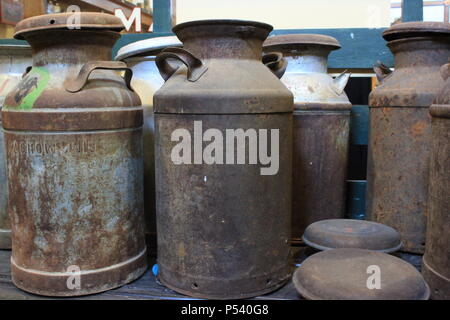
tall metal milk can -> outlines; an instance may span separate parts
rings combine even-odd
[[[345,218],[345,193],[349,140],[349,126],[351,105],[344,91],[350,75],[344,73],[334,79],[327,74],[327,59],[332,50],[340,49],[340,44],[335,38],[323,35],[313,34],[290,34],[271,37],[264,42],[264,52],[281,51],[288,62],[287,70],[281,80],[292,92],[294,96],[294,142],[293,167],[292,243],[300,242],[303,233],[307,226],[314,222],[326,219]]]
[[[423,258],[422,269],[422,274],[429,285],[431,290],[431,298],[434,299],[450,300],[450,200],[450,93],[450,64],[445,64],[441,70],[443,78],[446,79],[445,85],[441,92],[437,95],[433,104],[430,108],[430,113],[432,117],[432,137],[430,171],[429,184],[428,213],[425,254]]]
[[[0,45],[0,112],[1,111],[6,94],[19,82],[23,74],[28,66],[31,66],[31,48],[27,45]],[[0,249],[11,249],[11,231],[9,215],[7,211],[7,186],[6,163],[4,148],[4,141],[3,132],[1,129],[2,118],[0,113]]]
[[[262,44],[272,29],[270,25],[257,22],[233,20],[206,20],[189,22],[175,26],[173,31],[183,43],[184,48],[168,48],[157,56],[156,63],[166,82],[154,96],[156,141],[155,148],[159,280],[174,291],[196,297],[223,299],[243,298],[259,295],[275,290],[288,280],[290,271],[288,262],[291,206],[292,116],[293,96],[262,62]],[[278,53],[263,58],[274,71],[281,75],[285,66]],[[168,63],[176,59],[185,64],[178,68]]]
[[[157,68],[155,62],[156,55],[164,49],[168,47],[181,47],[181,42],[174,36],[168,37],[159,37],[135,42],[123,47],[119,50],[115,60],[124,61],[133,72],[133,77],[131,83],[132,88],[139,96],[142,102],[144,110],[143,142],[144,148],[144,205],[146,232],[148,238],[147,244],[153,247],[156,237],[156,224],[155,183],[154,148],[154,124],[153,101],[153,94],[165,83]]]
[[[130,89],[131,72],[124,63],[110,61],[112,48],[123,28],[121,20],[112,15],[95,13],[81,13],[79,22],[71,20],[72,14],[53,14],[30,18],[17,23],[15,38],[29,41],[33,51],[33,67],[20,83],[7,95],[2,113],[5,132],[9,186],[9,210],[12,227],[12,249],[11,268],[13,284],[26,291],[49,296],[74,296],[94,293],[114,288],[134,280],[144,272],[146,267],[146,250],[144,237],[143,212],[142,108],[139,97]],[[125,70],[125,80],[117,74],[117,70]]]
[[[399,231],[402,238],[404,251],[414,253],[423,253],[425,246],[425,236],[427,208],[429,165],[431,138],[431,119],[428,109],[436,95],[440,90],[444,83],[439,71],[441,66],[447,62],[450,55],[450,24],[435,22],[409,22],[395,25],[383,33],[383,37],[388,41],[387,45],[394,55],[395,68],[394,72],[380,64],[374,68],[381,83],[371,93],[369,98],[370,114],[369,147],[367,177],[368,181],[367,194],[367,215],[369,219],[388,225]]]

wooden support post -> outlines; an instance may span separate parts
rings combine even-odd
[[[46,0],[35,0],[31,1],[27,0],[23,0],[22,2],[24,6],[24,18],[27,18],[31,17],[45,14],[46,10]]]
[[[402,22],[417,21],[423,21],[423,0],[403,0],[402,3]]]
[[[153,32],[171,32],[172,26],[172,0],[153,0]]]

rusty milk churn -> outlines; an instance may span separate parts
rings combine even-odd
[[[422,272],[431,289],[431,295],[432,299],[450,300],[450,237],[449,233],[450,227],[450,78],[450,64],[445,64],[442,69],[442,75],[446,80],[444,88],[437,96],[433,104],[430,108],[430,113],[432,117],[432,137],[430,171],[429,184],[428,213],[426,239],[426,248],[422,266]]]
[[[0,45],[0,111],[1,111],[6,94],[19,82],[23,74],[28,66],[31,66],[31,48],[27,45]],[[4,143],[3,132],[1,128],[2,117],[0,112],[0,249],[11,249],[11,232],[9,216],[7,210],[7,196],[6,163],[4,148]]]
[[[143,210],[142,108],[139,97],[130,89],[131,72],[124,63],[111,61],[112,47],[119,37],[123,26],[120,20],[112,15],[95,13],[81,13],[79,29],[75,29],[71,23],[71,14],[53,14],[30,18],[17,23],[15,38],[29,41],[33,51],[33,67],[20,83],[7,95],[2,113],[5,132],[9,186],[9,210],[12,228],[12,249],[11,268],[13,284],[26,291],[47,296],[75,296],[103,291],[128,283],[141,275],[146,269],[146,250],[144,237]],[[117,74],[117,70],[125,70],[125,80]]]
[[[262,44],[272,29],[270,25],[257,22],[233,20],[205,20],[184,23],[174,27],[173,31],[183,43],[184,48],[168,48],[157,56],[156,63],[166,82],[154,96],[156,141],[155,146],[159,278],[163,284],[181,293],[196,297],[226,299],[251,297],[275,290],[288,280],[290,272],[288,263],[291,207],[292,116],[293,96],[262,62]],[[274,72],[282,75],[284,63],[279,52],[264,58]],[[175,69],[168,63],[175,58],[185,65]]]
[[[334,79],[327,74],[327,60],[331,51],[341,48],[336,38],[323,35],[313,34],[291,34],[271,37],[264,42],[264,52],[281,51],[288,62],[287,70],[281,80],[294,93],[294,132],[293,182],[292,243],[300,242],[303,232],[309,224],[326,219],[345,218],[345,192],[349,137],[349,125],[351,105],[344,91],[349,75],[344,73]]]
[[[156,66],[155,59],[157,54],[167,47],[181,47],[181,42],[174,36],[168,37],[159,37],[135,42],[123,47],[119,50],[115,60],[124,61],[133,72],[133,76],[131,85],[135,92],[140,96],[144,111],[143,143],[144,145],[144,207],[145,215],[146,233],[149,238],[147,244],[153,246],[156,238],[155,189],[154,146],[154,126],[153,103],[153,94],[165,83]]]
[[[395,25],[383,33],[383,37],[388,41],[387,45],[394,55],[395,65],[395,72],[380,64],[374,68],[381,83],[372,92],[369,97],[370,113],[369,148],[367,177],[368,181],[367,196],[367,214],[369,219],[388,225],[400,232],[402,238],[404,251],[414,253],[424,253],[425,239],[430,147],[431,143],[431,123],[428,108],[444,83],[439,71],[441,66],[447,62],[450,55],[450,24],[437,22],[409,22]]]

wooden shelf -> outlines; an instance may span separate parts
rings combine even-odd
[[[123,2],[119,0],[59,0],[60,3],[66,5],[77,5],[84,11],[102,11],[107,13],[114,14],[115,9],[121,9],[128,18],[136,6],[130,3]],[[151,26],[153,22],[153,18],[151,13],[148,13],[143,10],[142,13],[142,22],[143,26],[147,29]]]

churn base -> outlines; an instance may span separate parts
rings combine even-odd
[[[140,254],[128,260],[115,265],[103,268],[85,271],[81,271],[80,285],[80,289],[69,289],[68,286],[69,277],[74,275],[73,274],[61,272],[48,272],[23,268],[17,265],[11,256],[11,271],[12,281],[16,287],[25,291],[38,295],[64,297],[88,295],[105,291],[120,287],[137,279],[147,270],[147,253],[144,249]]]
[[[8,230],[0,229],[0,249],[5,250],[10,250],[11,248],[11,230]]]
[[[450,300],[450,280],[441,275],[431,268],[427,263],[424,258],[422,261],[422,274],[424,278],[430,287],[431,297],[432,300]]]
[[[263,295],[274,291],[284,286],[288,282],[291,277],[290,272],[281,277],[279,272],[271,275],[265,275],[257,278],[233,280],[226,279],[220,280],[207,280],[208,285],[203,278],[203,283],[197,284],[195,279],[185,275],[173,275],[172,278],[184,279],[185,286],[181,287],[173,284],[177,281],[167,281],[164,277],[160,265],[158,280],[165,286],[174,291],[190,297],[203,299],[228,300],[245,299]],[[226,294],[226,288],[235,287],[247,288],[256,287],[258,284],[262,284],[258,287],[266,287],[263,289],[253,291],[251,289],[246,292],[239,292],[238,289],[232,290],[235,292]],[[190,290],[187,285],[193,283]],[[208,289],[201,291],[201,286]],[[270,284],[268,279],[272,279]],[[278,278],[278,281],[273,280]]]

